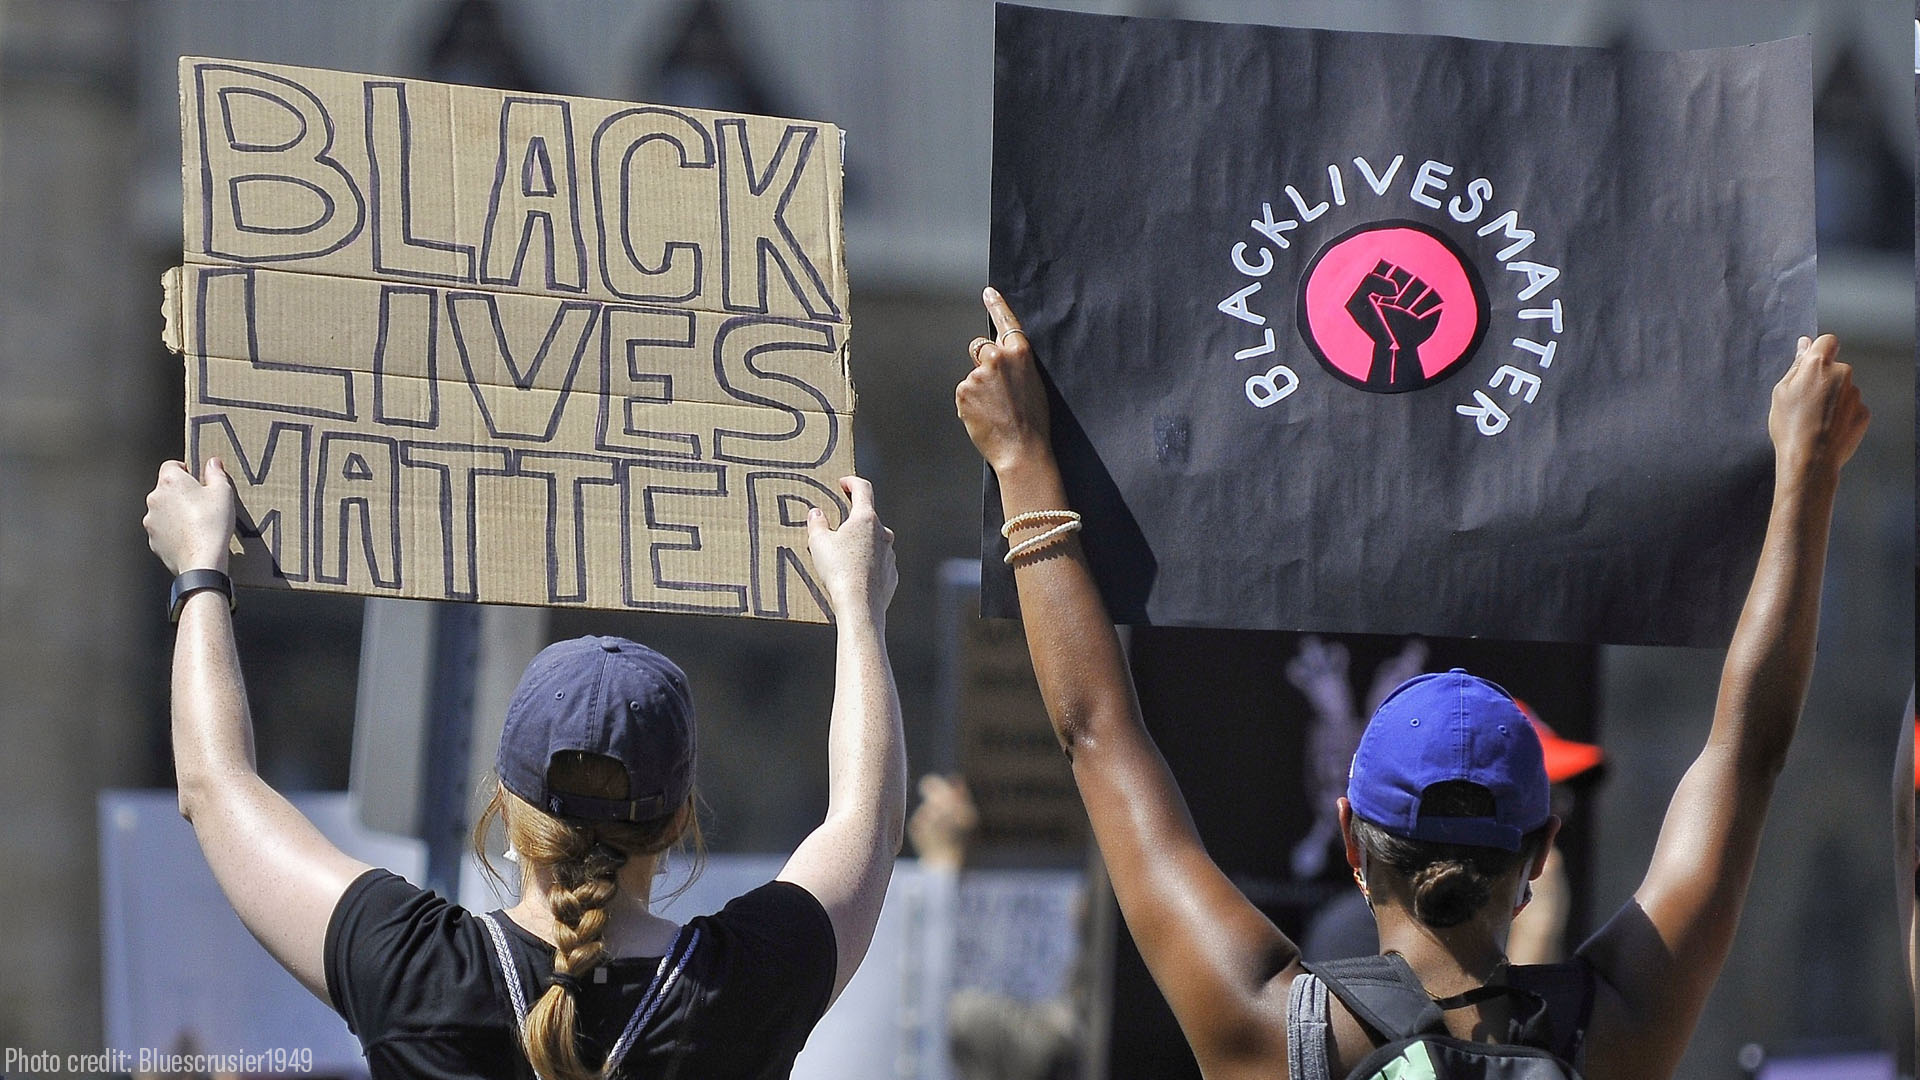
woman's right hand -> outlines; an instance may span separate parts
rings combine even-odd
[[[807,523],[809,548],[815,569],[837,617],[865,608],[877,614],[886,610],[898,581],[893,545],[894,533],[880,522],[875,508],[872,484],[857,476],[842,477],[840,483],[850,502],[849,514],[837,529],[827,524],[826,514],[818,508],[810,510]]]
[[[235,529],[236,501],[233,486],[219,458],[208,458],[201,478],[196,478],[183,461],[167,461],[160,467],[155,488],[147,495],[147,512],[143,520],[151,549],[174,575],[193,569],[227,570],[229,545]]]
[[[1815,340],[1800,337],[1794,361],[1772,392],[1768,427],[1776,452],[1777,469],[1782,476],[1809,472],[1835,475],[1859,446],[1871,417],[1857,386],[1851,380],[1851,366],[1838,360],[1838,340],[1830,333]]]
[[[997,474],[1025,462],[1051,459],[1048,402],[1044,386],[1033,360],[1030,343],[1018,320],[996,289],[986,288],[982,301],[993,321],[997,339],[975,338],[968,349],[975,367],[956,387],[956,409],[978,451]]]

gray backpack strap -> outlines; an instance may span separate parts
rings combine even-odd
[[[684,925],[661,960],[653,979],[634,1010],[625,1028],[608,1055],[603,1067],[608,1074],[616,1070],[647,1023],[651,1021],[684,969],[701,938],[701,929]]]
[[[519,977],[513,965],[504,930],[491,912],[479,916],[487,931],[487,937],[509,995],[509,1002],[517,1033],[523,1042],[525,1017],[529,1010]]]
[[[1331,1019],[1327,986],[1319,977],[1309,972],[1297,975],[1290,986],[1287,1014],[1287,1048],[1289,1075],[1293,1080],[1332,1080],[1329,1064],[1329,1046],[1331,1038]]]
[[[653,1017],[680,976],[703,935],[698,927],[683,926],[660,961],[653,978],[634,1010],[622,1034],[610,1052],[603,1067],[610,1073],[617,1069],[639,1034]],[[525,1039],[524,1023],[529,1008],[518,974],[513,966],[505,932],[492,912],[478,916],[487,930],[487,939],[508,992],[510,1006],[521,1042]]]
[[[1394,953],[1311,962],[1304,965],[1326,983],[1330,990],[1355,1017],[1378,1045],[1426,1033],[1446,1035],[1443,1012],[1428,995],[1404,958]]]

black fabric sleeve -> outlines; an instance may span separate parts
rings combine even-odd
[[[358,1000],[349,990],[353,982],[347,957],[366,926],[365,895],[369,889],[399,878],[388,870],[372,867],[350,883],[337,903],[329,921],[324,941],[323,966],[330,1005],[347,1023],[350,1030],[358,1034],[361,1026],[356,1020]]]
[[[735,898],[707,922],[727,940],[731,961],[716,996],[713,1013],[700,1019],[704,1028],[708,1021],[719,1021],[738,1030],[755,1030],[762,1051],[790,1063],[828,1006],[836,976],[837,944],[832,924],[823,906],[803,886],[776,880]]]
[[[1548,1017],[1552,1024],[1554,1045],[1548,1048],[1563,1059],[1578,1066],[1584,1054],[1584,1042],[1594,1004],[1596,972],[1586,955],[1577,954],[1571,959],[1557,964],[1520,966],[1509,969],[1509,984],[1538,995],[1548,1004]]]
[[[356,879],[344,893],[329,922],[324,957],[328,993],[333,1006],[363,1043],[379,1039],[397,1024],[410,1028],[429,1022],[444,1011],[458,1011],[469,997],[491,998],[490,973],[484,969],[486,956],[473,957],[456,942],[464,910],[388,871],[373,868]]]

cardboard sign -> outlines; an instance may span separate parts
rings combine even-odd
[[[1647,53],[1101,16],[1004,6],[998,9],[990,278],[1021,316],[1055,393],[1054,439],[1091,563],[1115,620],[1130,623],[1627,643],[1725,644],[1750,579],[1768,506],[1772,458],[1765,425],[1770,389],[1815,325],[1810,51],[1806,39],[1687,53]],[[995,488],[989,485],[983,542],[984,611],[1015,611]]]
[[[242,582],[418,598],[733,614],[820,621],[828,616],[805,549],[807,508],[845,516],[837,478],[853,471],[848,301],[841,221],[841,133],[830,125],[197,58],[181,63],[186,264],[168,275],[168,344],[187,358],[187,449],[194,463],[218,454],[239,486],[243,510],[235,577]]]

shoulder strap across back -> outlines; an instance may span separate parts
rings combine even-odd
[[[1404,958],[1396,954],[1388,954],[1303,963],[1303,967],[1319,976],[1377,1042],[1388,1042],[1424,1033],[1446,1034],[1443,1011],[1432,1001]]]
[[[1432,1000],[1405,960],[1397,953],[1302,964],[1318,976],[1379,1043],[1426,1034],[1446,1035],[1444,1011],[1503,995],[1515,998],[1517,1007],[1509,1042],[1545,1049],[1570,1062],[1579,1060],[1592,1002],[1592,969],[1580,958],[1563,964],[1526,966],[1509,969],[1507,980],[1439,1002]]]
[[[636,1005],[618,1040],[607,1055],[605,1068],[610,1072],[617,1068],[640,1033],[657,1012],[681,974],[702,936],[701,928],[689,925],[682,927],[661,959],[652,980]],[[508,1003],[515,1021],[517,1034],[524,1043],[525,1018],[530,1009],[508,947],[507,935],[496,914],[490,912],[480,916],[509,997]]]

